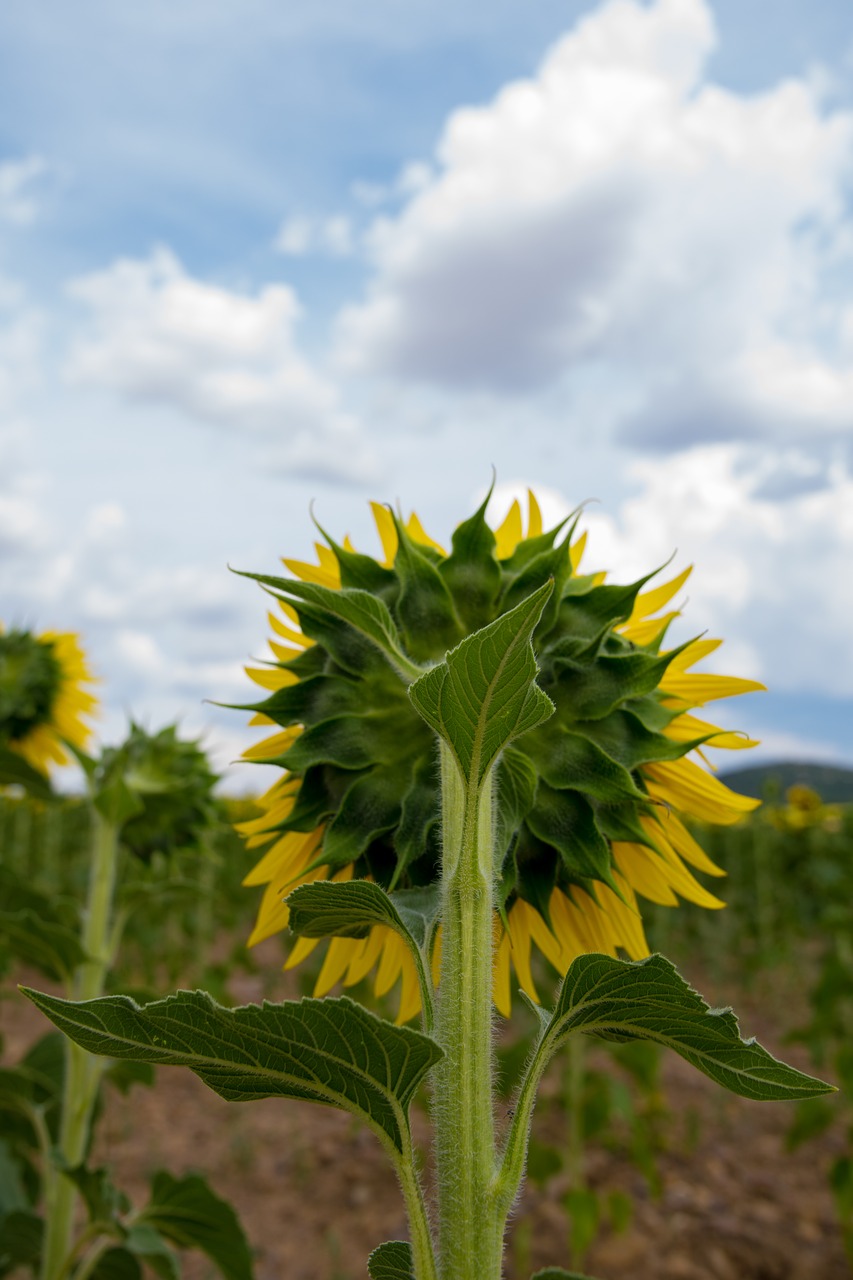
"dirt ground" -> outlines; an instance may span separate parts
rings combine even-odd
[[[654,1198],[632,1165],[605,1149],[590,1152],[587,1175],[595,1188],[622,1188],[635,1200],[632,1222],[620,1235],[604,1229],[583,1267],[600,1280],[845,1280],[853,1274],[845,1256],[826,1181],[828,1164],[840,1151],[840,1136],[833,1132],[789,1155],[784,1142],[792,1111],[786,1104],[749,1102],[733,1098],[672,1054],[664,1062],[665,1098],[672,1118],[666,1129],[666,1147],[659,1157],[661,1193]],[[113,1167],[117,1184],[134,1198],[143,1199],[150,1174],[161,1167],[174,1173],[203,1170],[217,1192],[235,1204],[256,1254],[256,1280],[363,1280],[368,1252],[384,1240],[406,1238],[405,1216],[395,1180],[373,1135],[336,1111],[315,1105],[271,1100],[249,1104],[228,1104],[209,1091],[188,1071],[161,1067],[155,1090],[136,1089],[125,1099],[110,1091],[95,1157]],[[530,1185],[518,1209],[506,1261],[506,1280],[523,1280],[544,1265],[569,1266],[566,1217],[560,1201],[567,1182],[558,1174],[541,1189]],[[5,1000],[0,1013],[9,1061],[45,1029],[40,1016],[25,1000]],[[755,1034],[772,1052],[782,1052],[774,1021],[751,1015],[748,1000],[735,1001],[744,1034]],[[260,998],[258,979],[243,975],[235,984],[234,997],[241,1002]],[[213,1275],[205,1261],[192,1259],[185,1270],[189,1280],[206,1280]],[[808,1070],[808,1059],[797,1046],[785,1046],[785,1059]],[[416,1133],[426,1142],[427,1120],[418,1113],[413,1120]],[[707,998],[720,1001],[732,995],[700,987]],[[540,1124],[554,1125],[545,1106]]]

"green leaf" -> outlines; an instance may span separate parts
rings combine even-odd
[[[93,801],[96,809],[107,822],[116,827],[121,827],[131,818],[144,812],[144,803],[136,792],[130,788],[122,775],[119,772],[95,790]],[[120,1253],[125,1251],[117,1250],[115,1252]]]
[[[63,981],[71,977],[77,967],[86,961],[87,957],[77,934],[65,924],[30,908],[17,911],[0,911],[0,939],[21,962],[32,965],[45,975],[57,981]]]
[[[402,891],[389,896],[377,883],[355,880],[347,882],[319,881],[299,886],[286,898],[290,910],[289,927],[298,936],[317,937],[335,936],[364,937],[375,924],[391,927],[415,950],[425,945],[438,911],[438,886]]]
[[[150,1267],[161,1280],[179,1280],[181,1270],[178,1258],[154,1226],[142,1221],[136,1221],[128,1230],[125,1239],[126,1248]]]
[[[395,931],[408,946],[416,965],[423,1002],[430,1022],[431,994],[429,972],[429,948],[439,909],[439,885],[400,891],[389,896],[377,883],[363,880],[346,882],[317,881],[297,887],[288,897],[289,927],[295,935],[310,937],[342,936],[364,938],[374,925],[383,925]]]
[[[41,1253],[44,1230],[43,1220],[35,1214],[25,1211],[17,1210],[0,1217],[0,1277],[21,1267],[35,1268]]]
[[[183,992],[142,1007],[126,996],[113,996],[77,1003],[23,988],[23,992],[62,1031],[89,1052],[119,1058],[189,1067],[212,1089],[228,1100],[245,1101],[274,1096],[304,1099],[336,1106],[361,1116],[381,1139],[401,1153],[408,1135],[406,1113],[415,1090],[442,1053],[432,1040],[408,1028],[392,1026],[345,998],[223,1008],[204,992]]]
[[[90,1274],[93,1280],[142,1280],[142,1273],[139,1263],[133,1253],[125,1247],[115,1246],[106,1250],[98,1259]]]
[[[658,954],[634,963],[600,955],[585,954],[574,960],[563,982],[558,1000],[540,1047],[548,1058],[576,1030],[607,1039],[650,1039],[667,1046],[711,1078],[742,1097],[759,1100],[795,1100],[833,1092],[833,1087],[780,1062],[752,1039],[741,1039],[732,1009],[711,1009],[678,973],[673,963]]]
[[[331,589],[317,584],[259,574],[247,573],[242,575],[253,579],[297,600],[306,600],[353,627],[381,650],[404,679],[409,681],[421,674],[421,669],[405,653],[399,631],[384,601],[368,591],[355,588]]]
[[[391,1241],[382,1244],[370,1254],[368,1261],[368,1269],[371,1280],[415,1280],[414,1265],[411,1247],[408,1242]]]
[[[594,1278],[584,1274],[572,1271],[570,1272],[558,1267],[549,1267],[535,1273],[530,1280],[594,1280]]]
[[[77,1186],[86,1206],[90,1221],[109,1222],[117,1219],[118,1215],[127,1211],[130,1207],[130,1203],[126,1196],[116,1188],[106,1167],[90,1169],[80,1165],[74,1168],[63,1167],[64,1174]]]
[[[553,712],[553,703],[534,682],[537,669],[530,638],[554,586],[549,581],[522,603],[481,630],[466,638],[439,664],[410,686],[409,694],[416,709],[428,724],[448,743],[467,782],[478,790],[500,751],[515,738],[544,722]]]
[[[30,1199],[26,1192],[22,1176],[22,1169],[20,1161],[16,1159],[10,1146],[5,1140],[0,1140],[0,1217],[11,1212],[28,1210],[30,1203]]]
[[[252,1255],[243,1230],[231,1205],[214,1193],[204,1178],[196,1174],[175,1180],[168,1172],[160,1171],[152,1179],[151,1200],[143,1209],[136,1221],[151,1227],[180,1248],[196,1248],[202,1250],[228,1280],[252,1280]]]
[[[31,766],[21,755],[5,746],[0,746],[0,787],[13,785],[22,787],[28,795],[44,801],[54,799],[54,793],[47,777]]]

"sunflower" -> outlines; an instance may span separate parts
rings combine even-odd
[[[66,765],[70,759],[63,742],[84,750],[91,733],[85,719],[94,712],[98,700],[85,688],[94,682],[77,635],[47,631],[40,635],[21,629],[4,630],[0,625],[0,745],[21,756],[37,771],[46,775],[51,765]]]
[[[439,875],[439,798],[434,737],[408,701],[406,674],[323,603],[322,590],[366,590],[386,604],[402,637],[408,669],[442,660],[448,648],[514,606],[551,577],[556,587],[533,638],[541,686],[556,705],[555,716],[505,749],[497,767],[499,911],[495,919],[494,1003],[508,1015],[512,966],[524,991],[538,1001],[531,963],[533,943],[561,974],[581,952],[624,953],[637,960],[649,954],[637,897],[674,907],[681,898],[711,909],[724,905],[693,874],[722,875],[690,834],[682,819],[733,824],[758,803],[729,791],[708,769],[703,747],[739,749],[756,745],[748,737],[722,730],[692,713],[711,701],[764,687],[753,681],[691,670],[722,642],[703,638],[665,649],[665,634],[679,611],[669,607],[691,572],[644,590],[651,576],[628,586],[609,585],[604,574],[580,574],[586,534],[574,538],[577,521],[544,532],[537,498],[530,492],[526,529],[518,501],[494,531],[485,520],[486,502],[456,530],[449,553],[429,536],[414,513],[405,523],[384,506],[371,504],[384,555],[380,562],[330,538],[316,545],[317,563],[283,560],[291,579],[260,578],[277,598],[279,612],[270,614],[272,662],[246,671],[270,696],[253,706],[253,723],[277,729],[245,753],[245,760],[281,766],[282,774],[260,801],[261,815],[239,826],[249,848],[266,850],[244,884],[266,887],[249,946],[283,930],[289,921],[285,897],[298,885],[318,879],[372,878],[389,890],[430,885]],[[420,1007],[415,968],[400,937],[377,925],[366,939],[333,938],[329,943],[314,995],[359,982],[375,968],[375,992],[381,997],[401,979],[399,1022],[413,1017]],[[292,947],[284,968],[296,967],[319,944],[303,937]]]

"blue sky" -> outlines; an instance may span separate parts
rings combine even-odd
[[[324,525],[375,550],[367,500],[398,500],[444,539],[498,470],[496,509],[531,484],[554,516],[589,498],[590,564],[626,578],[668,560],[695,564],[681,633],[725,636],[714,668],[765,680],[769,693],[719,708],[719,718],[764,739],[749,761],[793,756],[853,763],[853,597],[848,574],[853,546],[853,23],[846,0],[779,3],[689,0],[467,4],[377,1],[359,7],[326,0],[298,8],[254,0],[123,4],[6,5],[0,19],[0,616],[8,622],[81,631],[103,682],[103,739],[116,739],[130,713],[154,727],[171,718],[206,736],[222,765],[250,741],[240,716],[204,702],[248,700],[243,661],[265,655],[265,600],[226,565],[263,571],[311,549],[310,500]]]

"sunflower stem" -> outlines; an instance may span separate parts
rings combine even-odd
[[[503,1248],[503,1228],[494,1203],[495,1135],[493,1100],[492,986],[494,887],[491,772],[477,791],[465,783],[449,748],[441,742],[443,860],[441,969],[436,1015],[436,1038],[446,1054],[435,1071],[436,1174],[439,1212],[439,1275],[442,1280],[500,1280]]]
[[[102,995],[107,971],[111,962],[111,921],[118,847],[118,828],[93,810],[92,849],[88,895],[81,940],[87,959],[76,971],[70,988],[74,1000],[89,1000]],[[72,1170],[84,1161],[88,1146],[92,1113],[105,1063],[66,1039],[65,1046],[65,1064],[59,1144],[62,1163]],[[47,1217],[45,1242],[42,1259],[42,1280],[57,1280],[62,1275],[71,1244],[77,1195],[73,1182],[57,1166],[49,1166],[46,1175],[46,1195]]]

